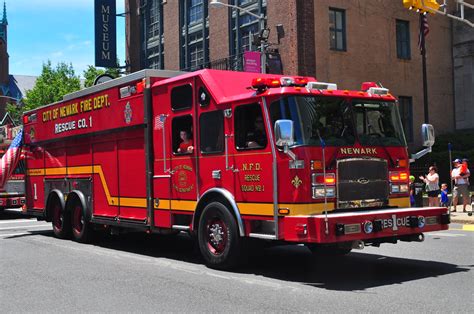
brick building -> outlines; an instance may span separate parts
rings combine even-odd
[[[259,15],[263,14],[266,18],[266,27],[270,29],[269,50],[277,50],[281,59],[282,73],[314,76],[320,81],[335,82],[343,89],[359,89],[362,81],[380,82],[399,98],[401,115],[412,150],[418,148],[420,143],[419,126],[424,122],[422,71],[422,62],[418,46],[419,16],[403,7],[402,1],[383,0],[223,0],[221,2],[239,6]],[[127,56],[131,72],[144,68],[154,68],[174,70],[192,70],[205,67],[238,70],[242,70],[242,51],[259,49],[252,44],[252,34],[259,32],[259,20],[242,11],[225,7],[211,7],[206,0],[126,0]],[[428,17],[430,31],[426,41],[429,111],[429,122],[434,125],[438,133],[452,132],[456,129],[454,102],[453,33],[452,21],[445,16],[430,16]],[[278,39],[276,28],[280,23],[285,34]]]

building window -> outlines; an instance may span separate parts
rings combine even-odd
[[[329,11],[329,22],[330,44],[330,49],[332,50],[343,51],[347,51],[346,44],[346,27],[345,14],[345,10],[330,8]]]
[[[144,18],[142,22],[142,27],[144,38],[143,46],[142,49],[144,57],[144,61],[143,68],[164,69],[164,48],[163,25],[163,6],[161,0],[152,0],[144,1],[142,0],[142,6],[145,10]]]
[[[243,66],[241,63],[242,58],[239,58],[239,55],[246,51],[254,51],[258,49],[252,45],[252,38],[254,34],[258,34],[260,31],[260,23],[259,19],[240,10],[231,8],[229,12],[230,16],[230,55],[235,57],[235,58],[232,68],[234,70],[242,70]],[[230,4],[239,6],[257,15],[266,15],[267,0],[231,0]]]
[[[267,138],[265,128],[262,112],[258,103],[254,104],[239,106],[235,109],[235,116],[234,120],[235,128],[235,140],[236,148],[240,150],[255,149],[262,149],[266,147],[267,143]]]
[[[180,0],[181,34],[181,43],[180,66],[182,70],[191,71],[200,69],[205,67],[206,63],[209,62],[209,41],[208,30],[209,26],[208,19],[208,6],[207,1],[201,0]]]
[[[214,153],[218,153],[223,152],[224,148],[224,116],[221,110],[206,112],[201,114],[200,119],[200,146],[201,152],[205,154]]]
[[[407,21],[400,20],[396,20],[396,37],[397,57],[400,59],[409,59],[411,58],[410,47],[410,39],[409,22]]]
[[[399,99],[399,107],[400,115],[402,122],[404,130],[405,135],[407,142],[413,142],[413,116],[412,97],[400,96]]]

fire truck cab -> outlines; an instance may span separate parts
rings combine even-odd
[[[387,90],[372,83],[364,83],[359,91],[339,90],[335,84],[318,82],[312,77],[280,76],[206,69],[191,73],[145,70],[64,96],[63,101],[33,110],[24,114],[25,142],[29,151],[26,167],[27,212],[52,222],[55,235],[62,238],[70,237],[81,242],[89,242],[94,230],[101,227],[141,229],[148,232],[187,231],[197,236],[201,252],[208,266],[226,268],[237,264],[247,237],[306,244],[312,250],[330,249],[345,254],[354,247],[399,241],[422,241],[424,232],[448,229],[449,217],[446,208],[409,208],[409,157],[395,98]],[[428,140],[432,141],[430,127],[426,127]]]

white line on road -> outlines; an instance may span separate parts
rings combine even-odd
[[[14,220],[10,220],[0,221],[0,224],[4,224],[19,223],[24,223],[39,222],[35,219],[16,219]]]
[[[24,232],[20,233],[16,233],[4,234],[0,234],[0,237],[18,236],[23,235],[27,235],[31,233],[28,232]]]
[[[7,230],[26,229],[25,228],[29,229],[32,228],[39,228],[52,227],[49,224],[47,225],[41,225],[27,226],[19,227],[21,226],[12,227],[0,228],[0,231]]]
[[[467,236],[465,234],[451,233],[437,233],[429,232],[431,233],[427,233],[427,235],[439,237],[463,237]]]

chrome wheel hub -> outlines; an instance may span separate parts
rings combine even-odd
[[[209,229],[209,238],[211,243],[215,246],[219,246],[222,242],[224,238],[224,234],[222,226],[218,224],[212,224]]]

